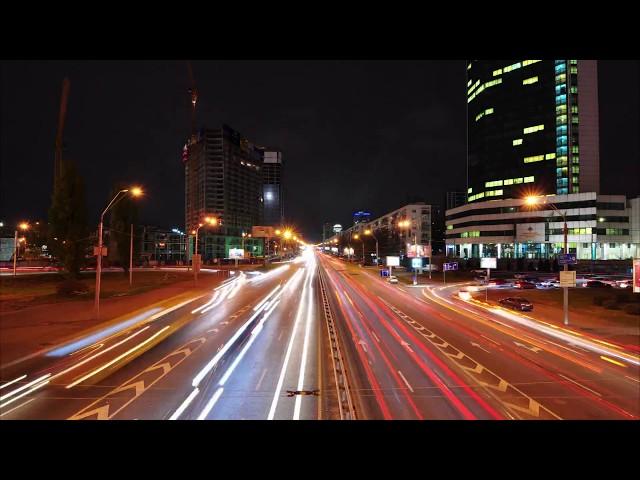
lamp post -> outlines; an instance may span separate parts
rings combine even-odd
[[[398,223],[399,228],[404,228],[408,229],[412,223],[408,220],[403,220]],[[414,271],[413,281],[413,285],[417,285],[417,270],[412,264],[413,273]],[[414,250],[416,257],[414,258],[418,258],[417,253],[418,253],[417,248],[417,235],[414,234]]]
[[[197,228],[190,233],[195,234],[195,254],[196,262],[194,262],[194,281],[197,285],[199,266],[200,268],[200,260],[201,258],[198,252],[198,239],[199,229],[206,225],[204,224],[213,225],[217,225],[219,220],[215,217],[210,217],[208,216],[204,218],[204,223],[199,223]]]
[[[371,235],[374,239],[376,243],[376,266],[380,267],[379,266],[379,249],[378,240],[377,238],[371,229],[365,229],[364,234],[367,235]]]
[[[100,217],[100,221],[98,231],[98,250],[97,255],[96,278],[95,296],[94,305],[94,311],[95,319],[99,318],[101,278],[101,271],[102,267],[101,265],[103,245],[103,226],[104,216],[111,207],[129,193],[134,197],[142,196],[143,192],[140,187],[133,187],[130,189],[125,189],[118,191],[102,213]]]
[[[13,272],[14,277],[17,275],[16,271],[16,267],[17,257],[19,252],[18,233],[18,229],[24,232],[29,229],[30,225],[26,222],[22,222],[18,224],[18,228],[15,230],[14,239]]]
[[[365,263],[364,256],[364,237],[362,237],[362,259],[363,267]],[[357,240],[360,239],[360,235],[356,233],[356,234],[352,236]]]
[[[564,244],[563,253],[568,255],[568,230],[566,216],[566,209],[563,213],[552,203],[547,203],[545,198],[544,205],[550,206],[553,212],[559,214],[563,219],[563,230]],[[568,306],[568,287],[564,286],[563,289],[563,319],[565,325],[569,325]],[[537,205],[539,197],[533,196],[529,196],[525,198],[525,203],[530,206]],[[563,271],[568,271],[568,265],[565,258],[565,263],[564,261]]]
[[[133,259],[133,224],[131,224],[130,229],[130,252],[129,273],[129,280],[130,288],[132,285],[132,279]]]

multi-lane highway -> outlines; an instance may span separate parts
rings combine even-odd
[[[378,276],[376,269],[360,267],[308,249],[301,257],[265,272],[240,272],[209,292],[174,297],[113,320],[97,331],[1,368],[0,419],[178,419],[326,419],[353,418],[344,411],[352,407],[357,419],[637,419],[640,415],[640,362],[637,353],[605,340],[476,300],[458,298],[459,286],[425,286],[391,285]]]
[[[310,250],[307,255],[262,274],[248,272],[239,274],[204,296],[179,298],[135,312],[104,330],[16,364],[3,367],[0,388],[0,414],[2,419],[306,419],[331,418],[334,412],[330,382],[324,369],[322,345],[323,325],[318,311],[317,268],[315,258]]]
[[[391,285],[376,275],[375,269],[366,269],[323,255],[321,259],[322,273],[330,279],[335,307],[341,316],[344,341],[359,394],[361,415],[367,418],[403,419],[637,419],[640,414],[640,398],[639,359],[636,353],[598,338],[589,337],[582,333],[533,320],[527,316],[478,301],[464,301],[454,294],[461,287]]]

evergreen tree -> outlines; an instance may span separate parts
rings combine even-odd
[[[49,242],[53,255],[61,261],[67,274],[73,278],[77,278],[85,260],[86,248],[88,244],[87,212],[86,207],[84,182],[74,163],[68,160],[63,160],[61,164],[60,177],[56,183],[52,197],[52,204],[49,211]]]

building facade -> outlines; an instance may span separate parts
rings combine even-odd
[[[364,243],[364,252],[367,259],[375,257],[376,238],[378,240],[379,254],[381,258],[390,255],[405,257],[413,244],[424,245],[429,245],[432,239],[432,206],[421,202],[407,205],[367,222],[359,222],[346,229],[336,233],[330,238],[325,241],[326,247],[331,248],[339,248],[334,245],[339,245],[342,250],[336,253],[345,254],[345,248],[353,248],[354,255],[358,257],[362,255],[362,243]],[[370,229],[373,235],[369,236],[363,233]],[[408,222],[406,227],[399,226],[401,222]],[[357,233],[358,239],[354,238]]]
[[[263,209],[262,152],[239,133],[226,125],[216,129],[203,129],[199,131],[194,142],[188,146],[187,153],[183,158],[185,169],[185,224],[186,232],[193,232],[206,216],[213,216],[219,219],[219,224],[214,227],[205,226],[199,232],[199,242],[198,249],[204,260],[228,257],[230,248],[239,248],[242,244],[242,233],[250,232],[253,225],[261,225]]]
[[[170,229],[165,229],[154,226],[143,226],[136,229],[139,236],[139,257],[140,261],[143,265],[155,262],[162,264],[180,264],[185,262],[187,258],[187,235],[176,228]]]
[[[578,260],[623,260],[637,257],[640,253],[640,241],[637,228],[640,221],[640,198],[629,200],[623,195],[601,195],[594,192],[563,195],[548,195],[535,206],[528,206],[524,199],[495,200],[472,203],[447,211],[446,228],[446,247],[448,256],[467,258],[494,257],[499,258],[522,258],[539,259],[552,258],[562,252],[564,246],[563,213],[566,218],[568,230],[568,253],[576,253]]]
[[[468,137],[467,201],[471,202],[507,198],[520,198],[533,193],[542,195],[555,194],[561,195],[584,192],[599,192],[599,143],[597,62],[590,60],[503,60],[481,61],[474,60],[467,64],[467,113]]]
[[[282,179],[282,153],[276,149],[260,148],[262,156],[262,175],[263,197],[263,221],[264,225],[273,226],[279,226],[284,224],[284,209]]]

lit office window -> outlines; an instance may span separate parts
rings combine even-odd
[[[523,140],[521,139],[514,139],[512,143],[513,143],[513,146],[521,145]]]
[[[556,75],[566,72],[566,65],[564,62],[555,66],[555,71]]]
[[[504,182],[504,186],[511,185],[513,185],[514,181],[514,179],[505,179]]]
[[[524,183],[530,183],[534,182],[534,176],[527,176],[529,177],[524,177]]]
[[[572,113],[578,113],[578,105],[572,105],[571,110]]]
[[[493,181],[485,182],[485,187],[503,186],[503,181],[501,180],[495,180],[497,181]]]
[[[556,105],[556,114],[561,114],[566,113],[567,109],[567,105],[566,104]]]
[[[523,85],[531,85],[529,84],[537,83],[539,79],[538,76],[533,76],[535,77],[532,77],[525,79],[522,81]]]
[[[472,192],[472,188],[470,188],[472,187],[468,188],[468,193],[471,193]]]
[[[519,62],[516,63],[503,68],[505,74],[509,72],[512,71],[521,67],[521,63]]]
[[[549,153],[545,155],[545,159],[547,160],[554,159],[556,158],[556,154],[554,153]]]
[[[515,184],[519,184],[523,183],[523,178],[521,177],[519,178],[515,178],[513,179],[514,183]]]
[[[572,153],[579,153],[579,146],[575,145],[577,146],[572,146]]]
[[[498,69],[493,71],[493,75],[494,77],[502,74],[502,69]]]
[[[467,82],[467,87],[469,87],[472,83],[473,82],[472,79],[469,79],[468,84]]]
[[[526,134],[533,133],[539,131],[544,130],[544,126],[542,123],[541,125],[537,125],[529,127],[527,127],[523,129],[523,133]]]
[[[572,124],[578,124],[579,122],[579,117],[576,115],[572,115]]]
[[[522,66],[525,67],[527,66],[541,61],[542,60],[525,60],[522,62]]]
[[[558,156],[556,159],[556,165],[560,167],[568,165],[567,164],[567,156],[565,155],[561,156]]]
[[[562,73],[564,74],[556,75],[555,80],[556,83],[565,83],[566,81],[566,74]]]
[[[524,163],[531,163],[541,161],[545,159],[545,156],[543,155],[536,155],[534,156],[525,157],[524,159]]]

